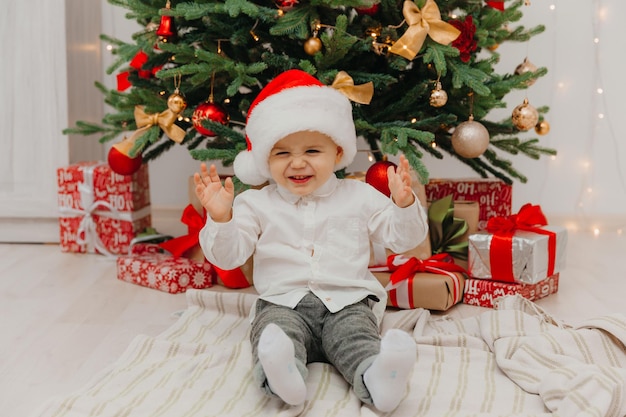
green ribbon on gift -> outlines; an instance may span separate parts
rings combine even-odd
[[[468,252],[468,243],[467,239],[461,239],[468,229],[468,225],[466,220],[454,217],[454,202],[451,194],[431,203],[428,210],[428,220],[429,224],[431,245],[433,254],[447,253],[455,258],[463,260],[467,260]]]

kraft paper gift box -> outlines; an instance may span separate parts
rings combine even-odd
[[[373,274],[377,279],[387,290],[388,295],[387,306],[405,309],[423,308],[431,310],[444,311],[462,301],[464,288],[465,276],[463,268],[453,263],[450,256],[445,254],[440,254],[423,261],[416,258],[408,258],[402,255],[390,255],[390,263],[396,263],[396,270],[392,272],[371,270]]]
[[[506,183],[501,180],[493,178],[436,178],[430,180],[425,187],[426,198],[430,201],[437,200],[449,195],[451,195],[455,203],[462,201],[476,201],[479,205],[479,217],[478,230],[484,230],[488,221],[491,217],[502,216],[509,216],[512,212],[512,185]]]
[[[215,269],[207,261],[198,261],[182,257],[176,257],[162,251],[157,244],[139,244],[132,248],[133,254],[117,257],[117,278],[123,281],[174,294],[184,292],[189,289],[204,289],[213,286],[215,278]]]
[[[471,278],[488,279],[498,281],[531,284],[539,282],[552,275],[565,269],[567,237],[567,231],[563,227],[547,225],[545,217],[538,206],[527,204],[520,209],[518,214],[505,218],[491,218],[488,227],[488,232],[474,234],[469,237],[468,270]]]
[[[555,274],[534,284],[529,284],[509,283],[489,280],[469,278],[465,280],[465,285],[463,297],[463,303],[465,304],[493,308],[498,298],[508,295],[519,295],[532,301],[543,298],[558,291],[559,277],[559,273]]]
[[[113,254],[127,254],[132,239],[139,233],[151,226],[151,216],[148,167],[144,164],[133,176],[125,176],[114,173],[106,163],[98,162],[81,162],[69,166],[58,168],[57,173],[59,212],[60,244],[62,251],[67,252]]]

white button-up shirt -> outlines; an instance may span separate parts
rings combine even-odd
[[[224,223],[213,222],[209,216],[207,223],[200,233],[200,244],[209,262],[227,270],[240,266],[253,254],[253,281],[260,298],[276,304],[294,308],[307,292],[315,294],[332,313],[372,295],[380,299],[372,307],[379,321],[384,313],[387,298],[385,289],[368,270],[370,255],[370,241],[381,244],[396,252],[404,252],[417,246],[426,238],[428,230],[426,214],[416,197],[414,204],[406,208],[399,208],[388,198],[368,184],[352,179],[339,180],[333,175],[324,185],[310,195],[300,197],[273,183],[259,190],[252,189],[239,194],[234,200],[232,221]]]

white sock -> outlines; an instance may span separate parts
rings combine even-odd
[[[381,412],[391,412],[398,406],[405,394],[407,383],[412,373],[416,359],[416,346],[412,337],[406,332],[396,329],[390,329],[381,340],[381,351],[372,364],[364,373],[363,380],[372,398],[375,407]]]
[[[258,357],[266,376],[270,389],[286,403],[292,405],[299,405],[305,402],[306,396],[306,386],[302,376],[296,366],[294,348],[293,343],[281,328],[271,322],[265,328],[260,337],[258,347]]]

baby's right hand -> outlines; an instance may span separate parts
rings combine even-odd
[[[205,163],[201,163],[200,173],[194,173],[195,191],[198,198],[210,217],[216,222],[228,222],[232,217],[232,206],[234,198],[234,185],[231,178],[226,178],[223,186],[217,172],[216,167],[212,163],[208,171]]]

